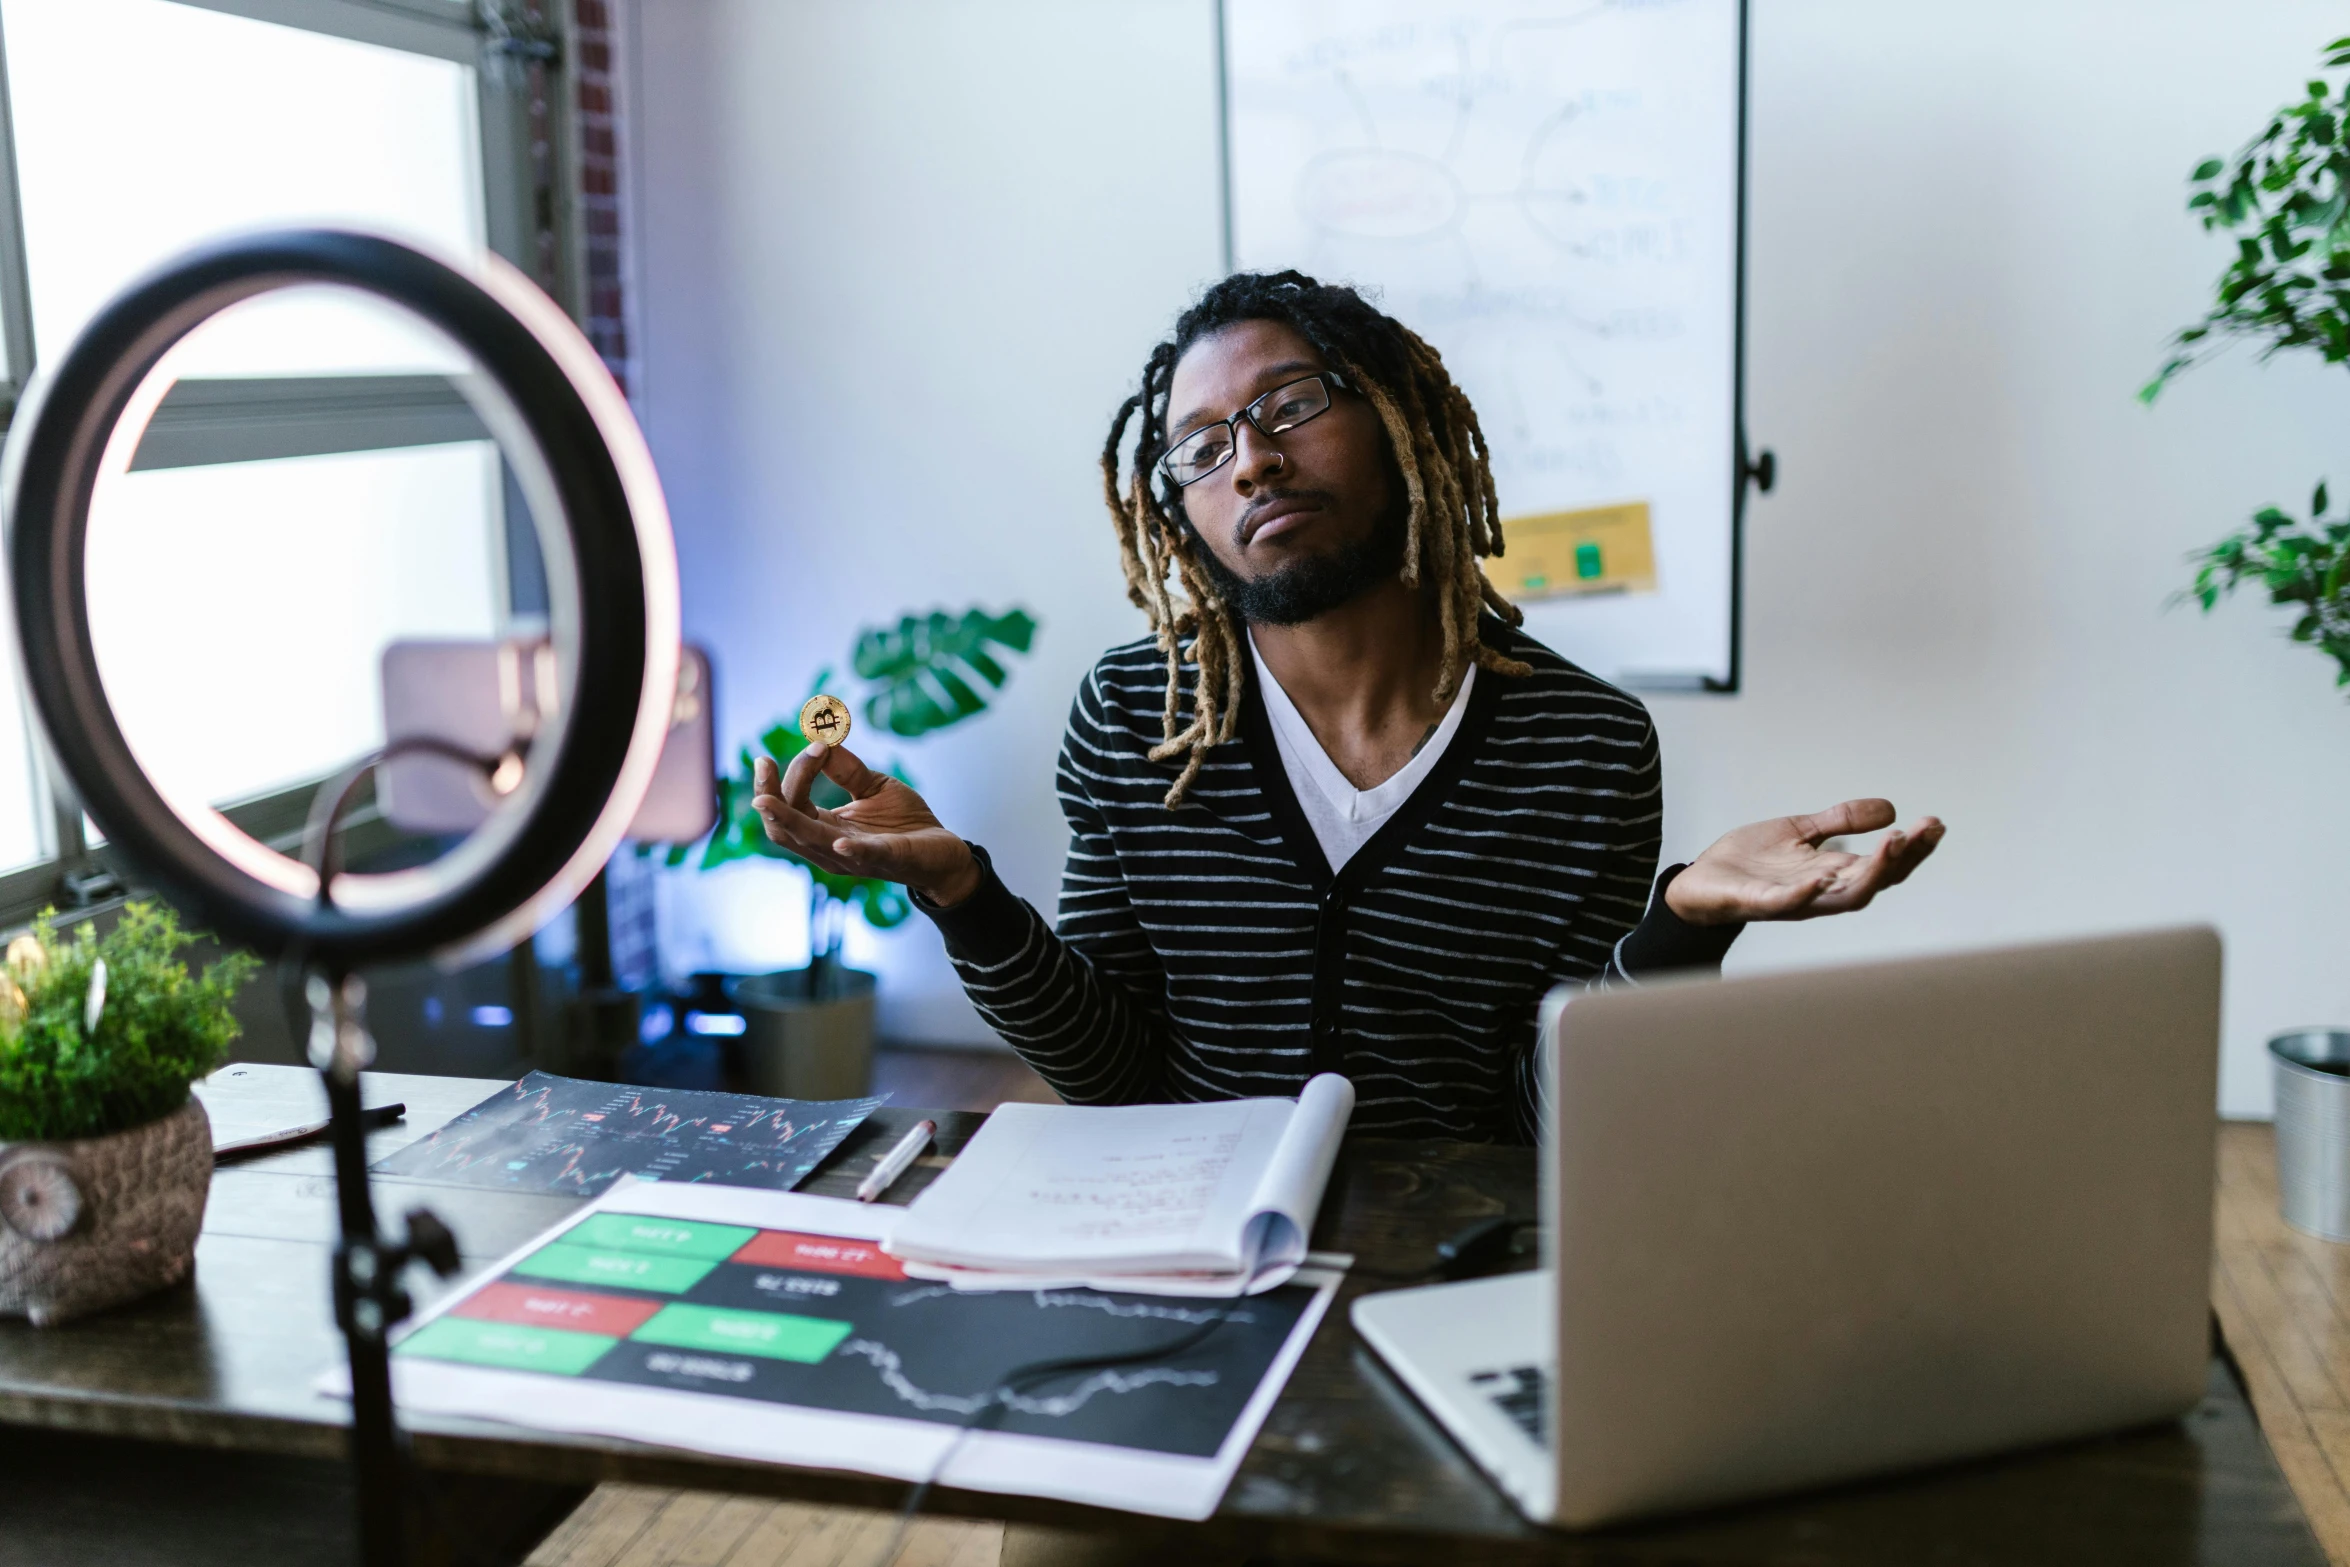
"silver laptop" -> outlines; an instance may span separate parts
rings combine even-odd
[[[1571,1527],[1598,1525],[2165,1420],[2192,1408],[2206,1385],[2221,946],[2214,931],[2197,928],[1821,971],[1553,995],[1540,1022],[1554,1110],[1545,1152],[1545,1271],[1364,1296],[1352,1305],[1355,1328],[1531,1519]]]

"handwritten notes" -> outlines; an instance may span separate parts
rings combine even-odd
[[[1327,1075],[1312,1080],[1299,1100],[1257,1099],[1200,1104],[1111,1107],[1007,1105],[997,1110],[944,1176],[921,1194],[887,1246],[919,1274],[975,1285],[977,1271],[1003,1274],[999,1284],[1118,1276],[1132,1289],[1147,1275],[1185,1279],[1185,1293],[1244,1288],[1273,1266],[1292,1266],[1302,1251],[1354,1099],[1350,1084]]]

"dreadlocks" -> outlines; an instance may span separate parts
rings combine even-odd
[[[1487,581],[1476,558],[1504,552],[1486,444],[1477,417],[1430,344],[1343,285],[1326,285],[1293,270],[1273,274],[1237,273],[1208,289],[1146,360],[1139,390],[1119,405],[1102,456],[1105,496],[1117,530],[1130,598],[1147,616],[1167,665],[1162,741],[1148,753],[1157,762],[1188,752],[1183,769],[1164,799],[1169,808],[1180,805],[1212,747],[1233,737],[1245,688],[1242,629],[1201,562],[1206,547],[1184,518],[1179,490],[1156,469],[1167,448],[1168,397],[1175,365],[1196,341],[1242,321],[1273,321],[1292,327],[1369,400],[1379,417],[1408,502],[1402,581],[1430,585],[1440,613],[1443,643],[1434,699],[1449,704],[1471,663],[1501,675],[1526,676],[1530,667],[1484,646],[1477,629],[1481,609],[1489,608],[1513,626],[1523,618]],[[1178,713],[1186,638],[1198,671],[1190,715]],[[1131,467],[1121,476],[1121,450],[1130,423],[1138,423]],[[1170,591],[1169,572],[1179,574],[1185,601],[1179,604]]]

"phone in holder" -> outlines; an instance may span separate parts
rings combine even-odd
[[[514,755],[558,712],[559,696],[553,647],[543,636],[494,640],[405,640],[388,645],[379,664],[386,743],[415,738],[439,740],[487,758]],[[717,822],[717,803],[711,662],[704,648],[682,646],[670,727],[649,789],[626,834],[639,843],[687,843],[704,837]],[[389,757],[377,773],[377,804],[384,817],[401,831],[434,835],[467,833],[484,824],[496,804],[492,781],[459,761],[429,752],[411,751]]]

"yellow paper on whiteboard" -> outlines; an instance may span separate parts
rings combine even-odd
[[[1592,594],[1654,591],[1657,585],[1649,506],[1644,500],[1615,505],[1503,519],[1504,554],[1483,562],[1488,578],[1505,597],[1520,601]]]

